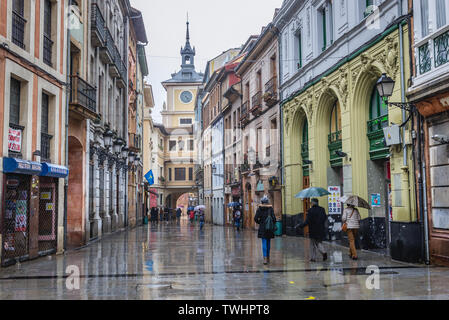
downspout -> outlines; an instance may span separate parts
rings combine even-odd
[[[406,189],[409,209],[409,221],[411,222],[413,221],[411,204],[410,189],[410,183],[408,166],[407,155],[407,146],[405,143],[405,138],[406,130],[404,125],[402,128],[402,134],[403,140],[402,138],[403,164],[403,168],[405,177],[404,181],[406,185]],[[405,86],[406,88],[404,69],[404,54],[403,33],[403,29],[402,22],[398,23],[399,29],[399,34],[400,56],[400,62],[401,84],[401,102],[406,103],[406,97]],[[407,119],[406,112],[403,108],[402,111],[402,123],[406,123]],[[402,9],[402,0],[401,2],[401,11]]]
[[[68,139],[69,117],[69,105],[71,85],[70,82],[70,68],[69,68],[71,57],[70,43],[70,39],[71,35],[70,28],[67,27],[67,49],[66,74],[67,79],[66,81],[68,85],[66,87],[66,99],[65,122],[65,166],[69,169],[68,154]],[[67,199],[68,193],[68,181],[69,177],[67,176],[64,180],[64,242],[63,247],[65,251],[67,247],[67,219],[68,203]],[[68,0],[68,7],[70,8],[71,4],[71,0]],[[66,17],[67,20],[70,17]]]
[[[422,139],[423,137],[422,120],[423,120],[422,116],[418,113],[417,121],[418,141],[418,162],[420,173],[419,182],[419,188],[420,208],[423,221],[423,235],[424,241],[425,261],[426,265],[430,264],[429,242],[428,227],[428,219],[427,204],[427,200],[426,187],[425,189],[427,179],[426,174],[426,162],[424,157],[423,159],[423,143]]]

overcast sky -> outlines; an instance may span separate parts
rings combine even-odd
[[[270,23],[274,15],[275,8],[280,8],[283,0],[189,0],[130,0],[132,6],[142,12],[149,41],[146,50],[150,74],[147,80],[153,87],[156,107],[152,118],[157,122],[161,122],[160,112],[163,104],[166,99],[166,93],[160,82],[171,78],[171,74],[180,70],[181,61],[180,50],[185,43],[187,11],[189,15],[191,44],[196,47],[195,65],[198,72],[204,72],[207,61],[215,57],[227,49],[238,47],[245,43],[249,36],[260,34],[262,27]]]

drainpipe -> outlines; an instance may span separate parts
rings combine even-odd
[[[407,170],[408,166],[407,155],[407,146],[405,143],[405,132],[406,134],[405,125],[402,128],[402,135],[403,139],[402,143],[403,155],[403,169],[408,171],[403,174],[406,174],[405,180],[407,196],[408,200],[409,212],[409,217],[411,223],[413,219],[412,214],[410,191],[409,170]],[[404,69],[404,53],[403,34],[403,30],[402,21],[399,24],[399,32],[400,54],[400,61],[401,83],[401,102],[405,103],[406,99],[405,86],[406,88]],[[406,123],[407,119],[406,112],[403,108],[402,111],[402,123]]]
[[[71,85],[70,82],[70,67],[69,69],[71,57],[70,42],[70,37],[71,35],[70,28],[67,27],[67,48],[66,71],[67,76],[66,97],[65,124],[65,165],[68,169],[69,165],[68,158],[68,139],[69,117],[69,105]],[[67,201],[68,191],[68,175],[64,180],[64,242],[63,247],[65,252],[67,246],[67,217],[68,205]],[[68,9],[71,5],[71,0],[68,0]],[[69,17],[66,17],[67,20]]]
[[[423,154],[422,150],[423,146],[422,140],[423,136],[422,129],[422,116],[418,113],[417,122],[418,150],[418,164],[420,172],[420,175],[418,179],[420,210],[423,221],[423,233],[425,260],[426,265],[430,264],[429,244],[428,225],[427,198],[426,189],[425,189],[427,177],[426,176],[426,166],[425,157],[423,160]]]

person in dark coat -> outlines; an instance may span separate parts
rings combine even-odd
[[[268,216],[272,217],[272,222],[275,227],[276,222],[276,218],[274,214],[274,208],[269,204],[269,200],[267,196],[264,196],[261,200],[261,204],[258,208],[254,219],[255,223],[259,224],[258,238],[262,239],[262,244],[264,260],[264,264],[267,265],[270,261],[270,257],[271,239],[275,238],[274,230],[266,230],[266,221]]]
[[[327,261],[327,254],[322,243],[326,236],[326,231],[325,224],[327,220],[327,216],[324,208],[320,207],[318,199],[311,199],[312,206],[307,212],[307,216],[306,221],[297,227],[304,228],[305,226],[309,226],[309,236],[311,240],[311,261],[316,263],[316,256],[318,250],[323,256],[323,261]]]

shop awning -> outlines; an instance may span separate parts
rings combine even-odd
[[[43,163],[42,166],[42,172],[39,174],[42,176],[52,177],[59,178],[65,178],[67,177],[69,173],[69,169],[63,166],[52,164],[47,163]]]
[[[3,172],[6,173],[16,173],[32,175],[38,175],[40,174],[42,169],[42,165],[41,163],[24,160],[15,158],[4,158],[3,161]]]

